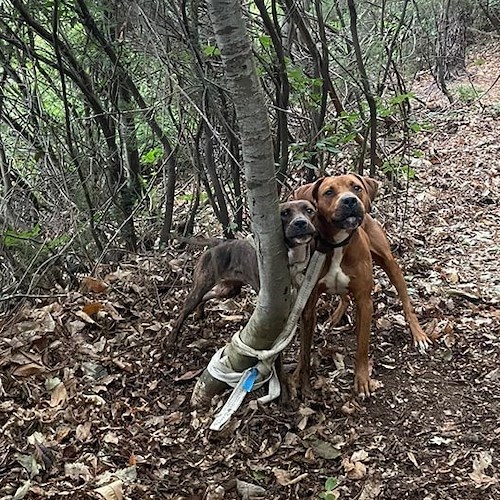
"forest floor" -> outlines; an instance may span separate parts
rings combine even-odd
[[[159,255],[142,255],[100,275],[109,288],[102,290],[100,281],[84,280],[80,289],[41,300],[0,318],[0,499],[42,498],[217,499],[250,498],[289,499],[320,499],[328,478],[337,478],[335,492],[341,499],[484,500],[500,499],[500,145],[500,84],[494,80],[500,75],[500,51],[490,50],[471,59],[468,76],[456,85],[492,88],[482,100],[465,103],[471,91],[460,90],[462,96],[452,107],[439,97],[431,81],[423,76],[415,89],[422,105],[418,116],[431,126],[416,139],[425,159],[415,164],[416,176],[405,195],[384,188],[374,214],[386,225],[405,273],[420,322],[435,341],[428,352],[421,354],[412,345],[398,299],[384,274],[376,271],[375,308],[371,355],[374,376],[382,385],[369,400],[358,400],[352,395],[354,342],[352,321],[334,329],[327,324],[331,305],[322,301],[313,353],[313,397],[288,408],[276,403],[260,406],[250,394],[227,428],[218,433],[208,430],[216,408],[194,412],[188,404],[197,375],[205,368],[213,353],[244,325],[253,308],[254,295],[248,291],[236,299],[210,303],[205,320],[188,319],[177,354],[162,352],[161,339],[167,334],[189,288],[191,270],[199,251],[172,249]],[[285,354],[285,363],[293,363],[297,345],[292,345]]]

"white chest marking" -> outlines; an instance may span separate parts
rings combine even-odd
[[[304,279],[304,274],[308,265],[310,258],[310,250],[309,245],[299,245],[298,247],[292,248],[288,250],[288,256],[290,273],[293,287],[298,289],[302,283]]]
[[[343,294],[347,293],[350,278],[342,271],[341,266],[343,255],[343,247],[334,249],[334,254],[328,272],[319,282],[325,286],[330,293],[335,294]]]

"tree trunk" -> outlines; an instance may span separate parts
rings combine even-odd
[[[363,91],[369,107],[370,117],[369,127],[370,129],[370,176],[374,176],[377,157],[376,149],[377,143],[377,112],[375,99],[372,92],[368,76],[363,59],[359,39],[357,25],[357,14],[354,0],[348,0],[348,5],[350,17],[350,27],[355,54]],[[362,147],[365,148],[366,140]],[[362,169],[362,163],[359,168]]]
[[[291,306],[290,281],[279,213],[271,135],[267,113],[260,84],[256,74],[250,41],[247,36],[239,0],[208,0],[208,7],[218,45],[221,50],[227,78],[236,110],[241,138],[249,207],[258,255],[261,288],[255,311],[241,334],[242,341],[255,349],[269,349],[285,324]],[[223,390],[227,385],[215,379],[205,370],[195,387],[191,400],[192,406],[200,406],[209,403],[212,397]],[[256,360],[237,353],[229,343],[225,350],[232,368],[239,372],[255,364]]]
[[[445,82],[451,80],[459,76],[465,72],[466,30],[470,17],[470,8],[467,3],[467,0],[443,0],[438,27],[438,41],[436,49],[436,70],[439,82],[442,87]]]

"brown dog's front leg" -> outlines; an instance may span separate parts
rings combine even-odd
[[[381,266],[386,272],[397,291],[402,303],[404,313],[411,331],[414,343],[418,347],[425,350],[431,343],[430,340],[422,329],[416,316],[408,294],[406,283],[402,274],[402,271],[392,255],[391,254],[390,259],[381,262]]]
[[[357,305],[356,322],[357,346],[355,372],[355,382],[354,387],[356,392],[361,395],[369,397],[377,385],[370,379],[369,372],[369,355],[370,333],[373,310],[373,304],[370,292],[364,292],[354,297]]]

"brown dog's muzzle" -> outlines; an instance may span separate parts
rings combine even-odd
[[[361,225],[365,214],[365,210],[361,201],[357,196],[350,194],[342,194],[335,205],[335,208],[331,216],[332,221],[337,228],[351,231],[354,230]]]

